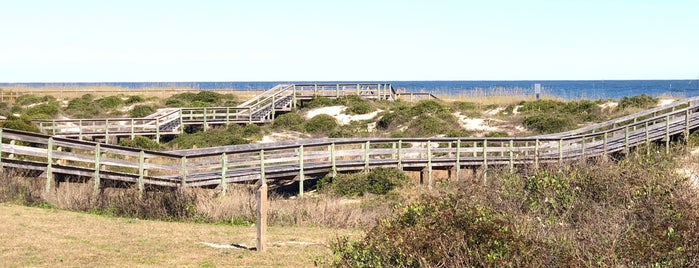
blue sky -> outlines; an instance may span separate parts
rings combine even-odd
[[[638,0],[538,1],[394,1],[390,0],[320,1],[203,1],[77,1],[8,0],[0,2],[0,82],[235,81],[366,80],[569,80],[656,79],[697,79],[699,71],[699,0],[658,1]]]

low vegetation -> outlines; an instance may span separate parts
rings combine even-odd
[[[658,154],[648,155],[634,154],[618,163],[599,161],[591,164],[579,163],[568,166],[525,171],[513,174],[503,173],[492,174],[487,181],[467,181],[454,185],[445,185],[439,192],[423,196],[419,201],[396,207],[390,217],[383,219],[360,241],[339,238],[331,245],[336,255],[334,262],[337,266],[366,267],[433,267],[569,267],[592,266],[653,267],[692,267],[699,264],[699,228],[697,224],[699,201],[691,181],[675,173],[677,162],[670,155]]]

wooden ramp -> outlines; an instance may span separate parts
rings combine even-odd
[[[201,126],[206,129],[212,126],[234,124],[261,124],[270,123],[278,112],[287,112],[295,108],[299,101],[306,101],[318,96],[337,98],[350,95],[357,95],[363,98],[372,99],[394,100],[399,96],[390,84],[280,84],[254,97],[235,107],[170,108],[162,109],[151,115],[141,118],[74,119],[52,120],[34,120],[42,133],[58,137],[99,140],[109,143],[113,139],[125,137],[145,136],[152,137],[158,142],[163,135],[174,135],[182,133],[184,126],[191,125]]]
[[[559,163],[629,151],[652,142],[668,145],[673,136],[686,136],[699,126],[698,98],[691,98],[617,119],[562,133],[527,137],[491,138],[402,138],[313,139],[261,144],[251,144],[162,152],[143,150],[55,136],[4,129],[0,133],[0,166],[5,171],[10,169],[45,173],[47,192],[58,181],[77,178],[93,183],[96,190],[109,185],[130,185],[141,190],[166,187],[217,187],[224,191],[229,183],[248,182],[265,182],[269,180],[304,180],[307,176],[315,177],[346,172],[358,172],[377,167],[395,167],[405,170],[422,171],[429,183],[433,182],[432,170],[446,170],[456,179],[463,170],[478,169],[484,171],[499,166],[513,170],[523,166],[537,167],[545,163]],[[164,118],[173,114],[168,111],[161,111]],[[109,128],[110,133],[117,130]]]

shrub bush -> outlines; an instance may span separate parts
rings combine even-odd
[[[135,105],[129,113],[130,117],[133,118],[142,118],[152,114],[156,112],[158,110],[154,107],[149,105]]]
[[[362,196],[366,193],[381,195],[385,195],[392,190],[406,185],[409,181],[408,176],[400,170],[393,168],[376,168],[367,173],[339,174],[333,179],[327,176],[321,179],[317,185],[320,190],[339,196]]]
[[[108,96],[97,100],[97,101],[99,105],[102,109],[114,109],[124,105],[125,104],[124,100],[122,100],[121,96]]]
[[[100,114],[100,109],[98,105],[94,100],[94,97],[90,94],[86,94],[81,97],[73,99],[69,101],[67,106],[66,111],[67,112],[75,117],[82,118],[92,118]]]
[[[127,98],[128,99],[123,102],[127,105],[130,105],[136,103],[144,102],[145,100],[144,98],[140,96],[135,95]]]
[[[306,122],[304,126],[305,130],[310,133],[329,133],[338,127],[339,124],[335,118],[329,115],[324,114],[320,114],[315,116]]]
[[[34,119],[50,119],[55,117],[59,113],[60,109],[58,102],[48,102],[50,103],[45,103],[37,105],[31,107],[26,109],[23,114],[28,117]]]
[[[162,148],[162,146],[157,142],[156,141],[146,137],[142,136],[135,136],[134,139],[123,139],[119,141],[119,145],[147,150],[158,150]]]
[[[634,153],[619,162],[580,163],[562,168],[554,166],[538,171],[524,171],[521,175],[504,172],[489,175],[488,183],[473,181],[463,181],[452,190],[446,188],[437,193],[422,196],[417,202],[397,206],[391,216],[381,220],[359,242],[342,238],[330,244],[336,256],[334,265],[344,266],[403,267],[560,267],[600,266],[605,267],[694,267],[699,261],[699,227],[697,223],[699,199],[689,180],[676,174],[677,165],[672,155]]]
[[[18,118],[12,118],[0,123],[0,124],[3,128],[19,130],[23,131],[34,132],[39,133],[40,131],[38,127],[32,123],[28,119]]]
[[[544,113],[540,114],[526,117],[523,121],[524,126],[533,131],[540,133],[554,133],[563,131],[568,130],[576,126],[571,119],[565,116],[561,115]]]
[[[637,108],[646,109],[653,107],[658,103],[658,99],[650,96],[646,94],[636,96],[628,97],[623,97],[619,103],[618,109],[622,110],[633,107]]]
[[[292,113],[286,113],[278,116],[274,119],[273,123],[273,127],[278,128],[291,130],[298,131],[302,131],[304,128],[305,119],[298,113],[290,112]]]

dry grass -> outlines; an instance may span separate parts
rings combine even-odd
[[[263,253],[239,249],[219,249],[206,246],[204,242],[219,244],[237,244],[254,245],[255,237],[255,229],[251,226],[235,226],[154,221],[125,218],[114,218],[66,211],[19,206],[5,203],[0,205],[0,223],[3,227],[0,232],[0,257],[2,265],[8,267],[21,266],[44,267],[69,266],[149,266],[154,267],[169,266],[188,267],[247,266],[276,266],[305,267],[312,266],[315,259],[329,255],[330,250],[326,245],[328,241],[340,235],[360,236],[362,232],[355,229],[333,229],[317,227],[270,227],[268,241],[271,245],[267,251]],[[307,242],[313,244],[307,245],[287,242]]]

